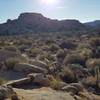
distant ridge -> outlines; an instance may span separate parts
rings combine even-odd
[[[44,17],[42,14],[36,13],[23,13],[17,18],[19,19],[12,20],[8,19],[6,23],[0,24],[0,35],[4,35],[8,34],[6,35],[13,34],[20,34],[31,33],[46,32],[59,32],[74,31],[83,31],[88,29],[87,26],[87,25],[81,23],[77,20],[62,20],[60,21],[55,19],[55,20]]]
[[[96,20],[94,21],[85,23],[85,25],[91,26],[92,27],[96,29],[100,29],[100,20]]]

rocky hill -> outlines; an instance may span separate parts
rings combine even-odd
[[[87,27],[83,24],[81,23],[77,20],[60,20],[62,21],[50,19],[45,17],[41,14],[35,13],[23,13],[17,18],[19,19],[12,20],[8,19],[6,23],[0,24],[0,34],[2,35],[17,34],[33,33],[46,32],[59,32],[74,31],[80,31],[80,30],[82,31],[87,29]]]
[[[85,23],[85,25],[86,25],[97,30],[99,30],[100,28],[100,20],[96,20],[94,21]]]

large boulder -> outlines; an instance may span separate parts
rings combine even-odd
[[[33,83],[36,83],[42,86],[50,86],[50,81],[48,77],[41,73],[36,73],[34,74],[30,74],[27,76],[31,78],[29,79],[31,79]]]
[[[15,65],[13,69],[15,71],[21,72],[29,74],[30,73],[47,73],[48,71],[46,69],[33,65],[26,63],[19,63]]]
[[[28,76],[27,78],[18,79],[18,80],[11,81],[5,84],[8,86],[11,86],[16,87],[22,85],[27,84],[31,82],[31,80]]]
[[[62,90],[69,92],[74,95],[74,94],[78,94],[79,92],[83,92],[84,88],[82,84],[78,83],[72,83],[70,84],[63,87],[62,86]]]

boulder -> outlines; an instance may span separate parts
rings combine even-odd
[[[66,86],[61,89],[64,91],[66,91],[72,94],[73,95],[77,94],[79,92],[77,88],[73,86],[69,85]]]
[[[78,83],[72,83],[69,85],[65,85],[67,86],[62,87],[62,90],[69,92],[72,94],[78,94],[79,92],[83,92],[84,88],[82,84]]]
[[[50,81],[48,77],[41,73],[36,73],[34,74],[30,74],[27,76],[31,78],[29,79],[31,79],[33,83],[36,83],[42,86],[50,86]]]
[[[38,66],[42,68],[43,68],[47,69],[48,67],[49,66],[45,63],[39,60],[30,60],[29,62],[33,65]]]
[[[27,84],[31,82],[31,80],[28,76],[27,78],[23,78],[18,80],[11,81],[5,84],[8,86],[12,86],[16,87],[20,85]]]
[[[26,63],[19,63],[15,65],[13,69],[15,71],[21,72],[29,74],[30,73],[47,73],[48,71],[46,69],[33,65]]]
[[[77,91],[81,91],[81,93],[84,89],[83,85],[79,83],[71,83],[70,85],[75,87],[79,90]]]

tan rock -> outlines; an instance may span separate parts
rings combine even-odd
[[[39,66],[39,67],[47,69],[48,67],[49,66],[45,63],[39,60],[30,60],[30,62],[32,65]]]

